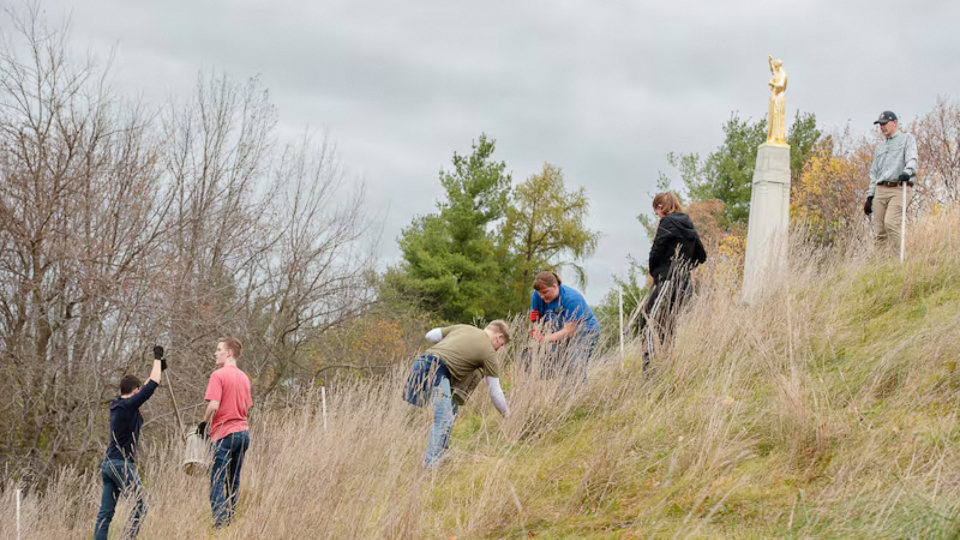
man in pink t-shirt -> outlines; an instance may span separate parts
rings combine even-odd
[[[250,378],[235,365],[241,351],[241,343],[235,338],[228,337],[219,339],[215,356],[218,369],[212,373],[206,390],[205,399],[208,403],[203,422],[200,428],[201,434],[209,425],[215,451],[211,475],[211,491],[210,496],[214,527],[218,528],[228,525],[232,519],[239,499],[240,475],[245,453],[249,447],[250,441],[247,419],[247,412],[252,403]]]

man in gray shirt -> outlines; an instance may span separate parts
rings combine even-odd
[[[898,117],[892,111],[884,111],[874,124],[878,124],[885,139],[876,149],[869,175],[868,197],[864,205],[864,212],[868,215],[876,211],[874,222],[879,240],[891,248],[900,246],[901,217],[903,205],[909,202],[912,193],[913,179],[917,171],[918,161],[917,142],[912,134],[898,132]],[[906,200],[903,198],[903,184],[907,184]]]

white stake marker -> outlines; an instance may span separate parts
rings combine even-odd
[[[907,201],[906,196],[907,190],[907,186],[906,182],[901,182],[902,186],[902,206],[901,233],[900,258],[900,262],[903,263],[905,256],[905,218]]]
[[[326,397],[325,386],[322,386],[321,389],[322,407],[323,423],[324,431],[328,430],[327,429],[327,412]]]
[[[21,528],[20,524],[21,502],[21,489],[17,488],[16,491],[16,512],[17,534],[17,540],[21,540]]]

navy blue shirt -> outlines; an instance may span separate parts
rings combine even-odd
[[[135,462],[135,455],[143,419],[138,408],[150,398],[159,385],[151,378],[138,392],[127,398],[118,397],[110,404],[110,441],[106,453],[106,459],[113,460]]]
[[[559,287],[559,295],[551,302],[546,304],[535,290],[531,299],[531,310],[537,310],[541,318],[557,330],[568,322],[578,322],[577,333],[584,332],[600,332],[599,323],[595,315],[581,294],[574,289],[562,284]]]

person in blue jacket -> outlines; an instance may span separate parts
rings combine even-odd
[[[103,485],[100,508],[96,518],[94,540],[106,540],[119,497],[123,492],[133,498],[133,508],[122,536],[125,540],[134,538],[137,534],[146,511],[143,486],[137,470],[136,460],[143,418],[139,409],[153,395],[161,380],[161,375],[166,366],[163,347],[155,345],[153,366],[148,382],[142,386],[138,377],[126,375],[120,382],[120,395],[110,404],[110,440],[100,470]]]
[[[530,317],[532,322],[544,324],[545,334],[535,327],[531,335],[535,339],[541,342],[563,345],[561,357],[566,360],[567,369],[578,371],[585,381],[587,365],[600,337],[600,325],[595,315],[581,294],[571,287],[563,285],[558,275],[552,271],[544,271],[537,275],[533,284],[534,291],[531,298]]]

